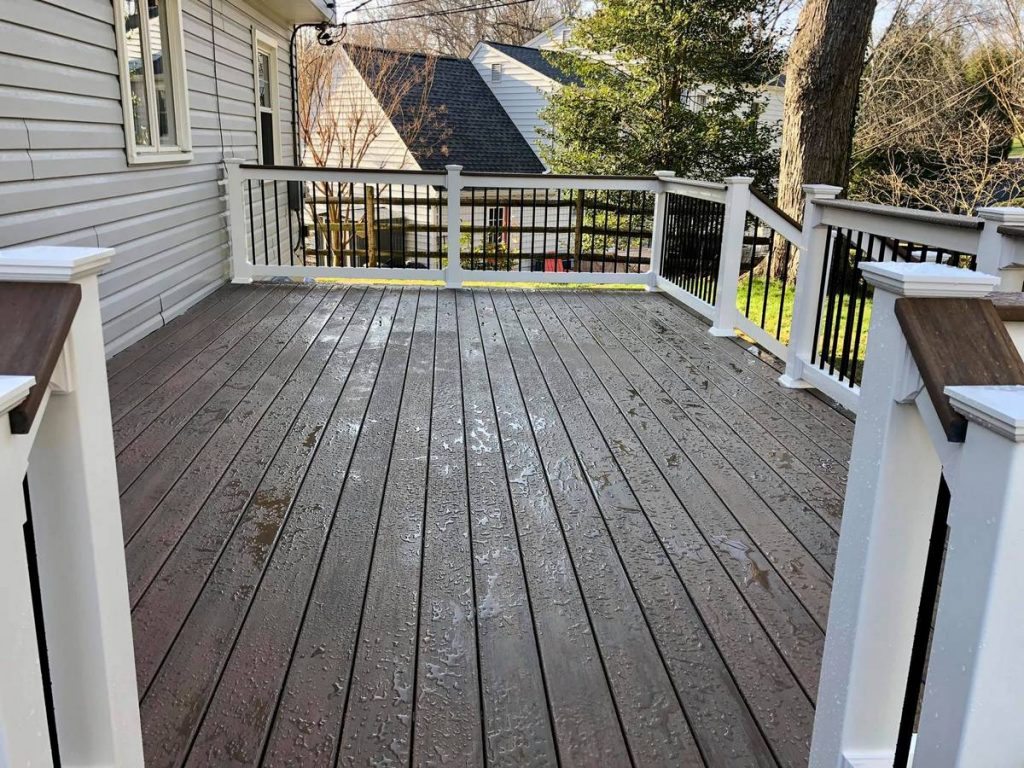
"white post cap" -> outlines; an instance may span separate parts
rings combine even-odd
[[[14,375],[0,375],[0,417],[8,413],[27,397],[31,388],[35,383],[34,376]]]
[[[1012,385],[1008,386],[947,386],[943,392],[949,397],[952,407],[969,421],[980,425],[1013,442],[1024,442],[1024,386]]]
[[[32,246],[26,247],[0,250],[0,280],[48,282],[72,282],[97,273],[109,263],[115,250],[108,248],[71,247],[51,246]]]
[[[976,209],[977,216],[983,219],[1001,224],[1016,225],[1024,224],[1024,208],[1020,207],[984,207]]]
[[[449,172],[457,172],[463,170],[463,166],[456,164],[445,165],[445,169]]]
[[[805,196],[809,198],[836,198],[842,191],[842,187],[824,184],[803,184],[802,189]]]
[[[655,176],[661,178],[671,178],[676,176],[676,172],[671,170],[657,170],[653,172]]]
[[[754,182],[754,177],[744,176],[732,176],[724,178],[724,182],[727,184],[739,185],[746,184],[748,185]]]
[[[860,268],[865,280],[873,286],[902,297],[942,297],[979,298],[988,295],[1000,282],[998,277],[942,264],[928,263],[873,262],[860,264]]]

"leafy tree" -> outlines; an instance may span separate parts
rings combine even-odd
[[[678,175],[716,180],[739,173],[754,175],[762,186],[770,186],[777,172],[777,153],[773,148],[775,130],[759,121],[766,99],[758,87],[778,71],[780,55],[761,18],[770,4],[764,0],[603,0],[593,14],[576,22],[566,51],[551,53],[559,67],[573,76],[573,81],[555,92],[542,115],[551,127],[544,159],[556,173],[639,174],[661,169],[674,170]]]

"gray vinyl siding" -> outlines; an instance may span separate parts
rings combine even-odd
[[[47,244],[114,247],[115,258],[100,277],[101,307],[108,355],[114,353],[158,327],[222,284],[229,274],[222,157],[253,161],[257,158],[252,45],[252,26],[277,40],[281,161],[292,163],[291,98],[288,59],[291,22],[272,18],[244,0],[182,0],[193,160],[185,164],[128,166],[125,155],[112,0],[0,0],[0,205],[0,248],[29,244]]]

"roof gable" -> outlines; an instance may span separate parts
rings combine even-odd
[[[447,164],[458,164],[468,171],[539,173],[544,171],[543,165],[512,122],[471,61],[465,59],[347,46],[349,57],[378,101],[419,166],[425,170],[443,170]]]
[[[562,85],[579,84],[579,78],[561,69],[551,59],[557,60],[557,54],[550,51],[545,51],[535,48],[506,44],[490,41],[484,41],[484,44],[517,61],[550,79]]]

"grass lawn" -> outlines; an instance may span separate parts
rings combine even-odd
[[[791,284],[787,285],[784,305],[780,285],[773,283],[768,286],[768,298],[763,325],[772,336],[778,326],[780,310],[782,315],[781,331],[779,335],[781,343],[788,344],[792,320],[793,303],[795,296],[795,285]],[[737,306],[740,312],[746,314],[748,292],[750,296],[750,320],[756,324],[760,325],[762,306],[764,301],[765,287],[765,278],[755,277],[751,284],[745,276],[740,281],[737,293]],[[858,382],[862,371],[867,340],[867,330],[870,324],[872,301],[869,295],[864,306],[860,349],[857,350],[857,367],[856,374]],[[847,317],[851,309],[849,296],[844,294],[839,309],[839,327],[838,352],[842,353]],[[853,332],[856,331],[858,303],[855,299],[853,303]],[[833,319],[836,315],[836,307],[833,305]],[[838,366],[840,354],[836,361]]]

